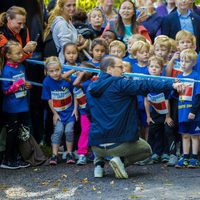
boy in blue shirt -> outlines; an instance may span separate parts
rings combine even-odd
[[[200,87],[199,83],[195,82],[189,82],[189,83],[187,88],[184,93],[179,93],[178,111],[179,133],[182,134],[183,152],[183,157],[181,157],[175,167],[178,168],[186,167],[191,168],[195,168],[199,167],[199,162],[197,158],[199,146],[200,124]],[[192,69],[196,63],[197,57],[197,53],[192,49],[187,49],[182,51],[180,55],[180,60],[181,70],[184,72],[176,77],[181,78],[185,78],[190,79],[199,80],[199,74]],[[190,145],[192,145],[192,155],[190,160]]]

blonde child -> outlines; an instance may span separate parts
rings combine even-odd
[[[167,60],[170,61],[173,56],[177,51],[177,43],[174,39],[170,38],[169,37],[169,41],[171,45],[171,47],[169,53],[167,57]]]
[[[2,81],[3,101],[3,109],[5,122],[7,126],[6,147],[5,156],[4,160],[1,165],[1,168],[12,169],[17,169],[27,167],[31,164],[29,164],[17,159],[18,153],[18,140],[20,129],[26,129],[30,134],[31,128],[31,123],[29,109],[29,91],[31,87],[30,83],[26,81],[26,77],[25,68],[23,64],[21,63],[23,59],[23,51],[22,46],[18,42],[10,40],[5,45],[3,48],[4,55],[6,60],[6,63],[2,71],[2,78],[14,79],[14,82],[10,81]]]
[[[92,9],[89,14],[88,17],[89,25],[90,23],[89,28],[93,29],[92,30],[94,35],[94,38],[100,37],[102,35],[104,28],[102,28],[102,25],[104,21],[103,14],[102,10],[96,7],[97,8]]]
[[[112,55],[122,59],[125,55],[126,51],[126,47],[124,43],[120,41],[116,40],[114,40],[114,41],[110,43],[109,48],[109,55]]]
[[[179,93],[178,110],[178,120],[179,132],[182,136],[183,150],[183,156],[179,160],[175,167],[178,168],[186,167],[191,168],[195,168],[199,167],[198,154],[199,145],[200,125],[200,87],[199,83],[195,82],[189,82],[188,86],[184,93]],[[192,49],[184,49],[180,54],[180,62],[181,68],[183,73],[177,76],[177,78],[183,78],[190,79],[199,80],[199,76],[198,72],[194,71],[193,68],[195,66],[197,59],[197,53]],[[190,144],[191,146],[191,150],[192,154],[190,160]]]
[[[196,49],[196,39],[194,35],[190,32],[185,30],[181,30],[176,34],[176,38],[175,39],[177,43],[177,51],[173,56],[169,62],[166,69],[166,76],[169,76],[176,77],[177,75],[182,73],[182,70],[180,66],[180,54],[183,50],[191,48],[192,49]]]
[[[170,105],[168,99],[170,94],[158,93],[149,93],[145,99],[145,108],[147,116],[147,122],[149,126],[148,142],[151,146],[153,153],[151,158],[154,163],[161,161],[165,163],[169,166],[174,166],[177,161],[175,145],[175,137],[173,131],[174,123],[170,115]],[[164,60],[159,57],[153,56],[149,58],[148,65],[148,70],[150,75],[157,76],[161,76],[164,65]]]
[[[71,164],[75,163],[75,157],[72,152],[73,146],[74,132],[75,114],[73,96],[73,87],[72,80],[68,82],[62,78],[61,74],[62,70],[61,64],[58,58],[53,56],[46,59],[45,63],[45,67],[47,72],[47,76],[43,82],[42,99],[47,100],[50,108],[53,114],[54,131],[51,137],[52,147],[52,156],[50,160],[50,165],[56,165],[58,160],[58,149],[61,142],[62,137],[63,133],[65,134],[66,144],[67,150],[66,163]]]

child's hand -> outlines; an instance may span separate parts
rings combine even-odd
[[[173,127],[174,127],[175,123],[174,125],[174,122],[171,117],[166,117],[165,119],[165,123],[164,121],[165,125],[167,123],[168,126]]]
[[[188,119],[193,120],[195,119],[195,114],[191,113],[188,114]]]
[[[29,41],[25,46],[24,49],[23,47],[24,52],[29,53],[33,52],[35,49],[37,45],[37,42],[33,41]]]
[[[175,52],[177,53],[174,53],[173,57],[170,59],[174,62],[178,59],[180,58],[180,52]]]
[[[155,123],[152,119],[151,117],[147,117],[147,124],[150,125],[150,123]]]
[[[59,113],[55,113],[53,116],[53,124],[56,125],[57,121],[60,120],[61,122],[61,119],[59,115],[57,114]]]
[[[75,116],[76,121],[78,121],[79,114],[78,113],[77,109],[74,109],[72,113],[72,116]]]
[[[28,90],[32,88],[32,86],[30,82],[25,82],[25,89]]]

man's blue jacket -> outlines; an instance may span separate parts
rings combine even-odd
[[[172,90],[172,81],[161,81],[151,80],[132,80],[121,77],[115,77],[103,72],[101,72],[98,80],[90,84],[87,91],[87,106],[89,113],[91,117],[91,124],[89,134],[89,146],[95,146],[100,144],[109,143],[114,143],[133,142],[139,140],[138,130],[136,108],[136,95],[146,95],[150,92],[163,92],[167,91]]]

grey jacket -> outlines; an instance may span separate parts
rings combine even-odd
[[[59,58],[62,64],[63,64],[65,60],[64,57],[63,50],[63,46],[67,43],[71,42],[76,43],[78,37],[78,33],[76,29],[71,22],[66,21],[62,16],[57,16],[53,21],[52,25],[51,26],[51,30],[53,39],[55,43],[57,50],[58,53],[59,51]]]

